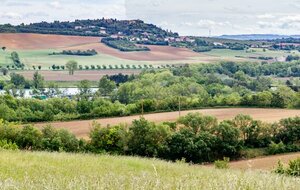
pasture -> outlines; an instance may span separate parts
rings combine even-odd
[[[299,178],[295,178],[275,175],[269,172],[226,170],[220,170],[199,166],[191,166],[185,163],[172,163],[158,160],[133,157],[112,156],[102,155],[75,154],[57,153],[10,151],[0,150],[0,179],[1,189],[102,189],[204,189],[245,189],[252,190],[279,189],[283,190],[287,189],[292,190],[296,190],[300,186],[300,182]]]
[[[241,114],[250,115],[255,119],[270,123],[280,121],[278,120],[290,117],[300,116],[300,110],[275,109],[269,109],[247,108],[225,108],[223,109],[205,109],[185,111],[181,111],[181,116],[185,116],[189,113],[193,113],[198,112],[202,114],[216,117],[220,121],[229,119],[233,119],[236,115]],[[60,128],[65,128],[69,130],[77,136],[77,137],[88,138],[88,135],[92,127],[92,123],[95,121],[101,124],[102,126],[124,124],[130,125],[134,119],[139,119],[140,116],[129,116],[125,117],[113,118],[108,118],[92,120],[75,121],[63,122],[41,123],[35,124],[35,126],[41,128],[48,124],[52,125],[53,127]],[[176,121],[179,116],[179,112],[167,112],[163,113],[157,113],[144,115],[145,119],[154,122],[158,123],[168,121]]]

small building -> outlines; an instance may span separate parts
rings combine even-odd
[[[80,30],[84,27],[80,26],[75,26],[74,30],[75,29],[76,30]]]

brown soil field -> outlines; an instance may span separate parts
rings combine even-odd
[[[68,71],[39,71],[39,73],[43,76],[46,81],[79,81],[84,80],[97,81],[102,77],[106,75],[116,75],[120,73],[124,74],[125,75],[129,75],[133,74],[136,75],[140,73],[142,71],[138,70],[131,70],[127,69],[123,70],[119,69],[120,70],[105,70],[85,71],[75,71],[75,75],[70,75],[69,76]],[[27,79],[31,81],[35,72],[35,71],[18,71],[17,73],[22,75]]]
[[[75,36],[53,35],[39,34],[15,33],[17,34],[11,33],[3,33],[5,34],[0,34],[0,45],[5,46],[9,49],[20,50],[27,50],[48,49],[52,49],[68,47],[72,46],[85,44],[90,43],[95,43],[100,41],[100,38],[96,37],[89,37]]]
[[[123,52],[109,47],[102,43],[99,43],[101,39],[100,37],[69,36],[61,35],[32,34],[23,34],[17,33],[15,34],[7,33],[4,34],[0,34],[0,44],[7,47],[8,49],[21,50],[28,50],[51,49],[60,49],[81,50],[94,49],[98,52],[123,59],[139,61],[149,61],[188,60],[191,58],[196,57],[208,61],[216,59],[215,57],[202,54],[194,52],[186,48],[178,48],[167,46],[147,46],[152,50],[148,52]]]
[[[206,109],[185,111],[181,112],[182,117],[183,116],[189,113],[198,112],[207,115],[215,116],[219,120],[233,119],[236,115],[241,114],[251,115],[255,119],[260,120],[266,122],[276,122],[281,119],[291,117],[300,116],[300,110],[273,109],[244,108],[225,108],[223,109]],[[78,137],[87,138],[92,126],[93,121],[99,122],[102,126],[122,124],[126,124],[131,125],[132,121],[139,118],[141,116],[127,116],[129,117],[109,118],[90,120],[77,121],[63,122],[41,123],[34,124],[40,128],[48,124],[49,124],[57,128],[64,128],[69,130],[74,133]],[[179,116],[179,112],[168,112],[164,113],[157,113],[144,115],[145,118],[150,121],[159,123],[165,121],[176,121]]]
[[[79,46],[74,46],[67,49],[72,50],[78,50],[95,49],[97,52],[110,55],[116,57],[123,59],[139,61],[153,61],[182,60],[186,60],[194,57],[203,58],[207,59],[207,61],[213,60],[217,58],[194,52],[186,48],[179,48],[167,46],[153,46],[155,45],[147,46],[152,51],[136,52],[123,52],[116,49],[111,48],[102,43],[92,43],[90,44],[86,44]]]
[[[286,154],[280,155],[276,155],[264,157],[257,158],[246,160],[231,162],[229,165],[230,168],[235,169],[240,169],[245,170],[249,169],[264,170],[272,170],[276,167],[279,160],[281,160],[284,165],[286,165],[288,164],[290,160],[294,160],[295,159],[300,158],[300,152],[296,153]]]

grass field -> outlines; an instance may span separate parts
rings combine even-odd
[[[226,189],[269,190],[294,190],[299,189],[300,183],[300,179],[276,175],[269,172],[226,170],[218,170],[211,168],[196,166],[192,166],[182,163],[171,163],[153,159],[146,159],[131,157],[90,155],[58,153],[33,152],[13,152],[0,150],[0,189],[85,189],[139,189],[143,190],[152,189],[201,189],[206,190],[210,189],[217,190],[222,190]]]
[[[300,116],[300,110],[273,109],[267,109],[245,108],[226,108],[222,109],[204,109],[198,110],[182,111],[181,116],[187,115],[189,113],[193,113],[197,112],[202,114],[207,115],[215,116],[219,121],[229,119],[233,119],[236,115],[241,114],[249,115],[258,120],[271,123],[279,121],[281,119],[291,117]],[[87,138],[92,126],[92,122],[96,121],[103,126],[111,125],[111,126],[120,124],[121,123],[130,125],[134,119],[139,119],[140,116],[127,116],[129,117],[109,118],[90,120],[63,122],[41,123],[35,124],[35,126],[41,128],[50,123],[53,127],[60,128],[65,128],[69,130],[73,133],[78,137]],[[166,121],[176,121],[179,116],[179,112],[168,112],[164,113],[157,113],[144,115],[145,119],[154,122],[158,123]]]
[[[210,52],[207,52],[207,55],[220,57],[229,59],[233,59],[237,57],[235,56],[250,57],[261,57],[259,56],[266,57],[273,57],[279,59],[283,57],[285,57],[290,54],[292,54],[285,51],[274,51],[266,50],[264,53],[263,49],[262,49],[254,48],[256,49],[249,49],[254,51],[252,52],[247,52],[244,50],[236,50],[220,49],[215,49]],[[299,52],[295,52],[293,53],[299,54]],[[253,61],[252,59],[251,61]]]

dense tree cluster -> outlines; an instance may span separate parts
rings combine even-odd
[[[55,21],[51,23],[45,22],[26,24],[22,24],[17,26],[9,25],[11,24],[0,25],[0,32],[9,32],[30,33],[53,34],[73,35],[90,36],[107,36],[115,34],[122,34],[126,36],[130,36],[141,37],[146,33],[157,38],[163,38],[169,36],[178,36],[178,34],[163,30],[160,28],[152,24],[147,24],[140,20],[125,20],[107,19],[103,19],[87,20],[76,20],[73,22],[65,22]],[[103,34],[100,30],[106,31]]]

